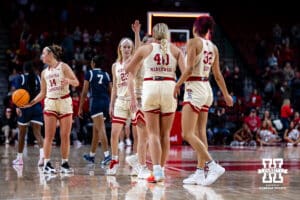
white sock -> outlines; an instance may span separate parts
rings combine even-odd
[[[65,164],[63,163],[68,162],[68,159],[62,159],[62,160],[61,164]]]
[[[18,153],[17,156],[17,158],[22,158],[23,153]]]
[[[161,170],[161,166],[159,165],[153,165],[153,171],[160,170]]]
[[[109,151],[105,151],[104,154],[105,157],[109,156]]]
[[[118,156],[117,155],[113,155],[112,158],[112,160],[114,160],[118,161]]]
[[[43,148],[40,148],[40,158],[43,158],[44,156],[44,152]]]
[[[91,152],[89,153],[91,157],[95,157],[95,155],[96,153]]]

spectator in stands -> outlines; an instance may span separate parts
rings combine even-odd
[[[101,44],[102,40],[102,35],[99,29],[97,29],[93,37],[93,42],[95,46],[99,46]]]
[[[292,121],[296,124],[300,123],[300,115],[298,111],[295,111],[294,113],[293,120]]]
[[[15,139],[18,132],[17,125],[17,121],[15,116],[13,115],[12,110],[11,108],[6,108],[5,111],[4,115],[2,117],[0,123],[1,121],[1,130],[4,134],[5,138],[5,143],[8,144],[13,143]]]
[[[284,80],[288,82],[288,85],[290,85],[292,80],[295,76],[295,72],[290,62],[286,62],[284,65],[283,72]]]
[[[240,97],[244,96],[243,91],[243,83],[244,83],[242,75],[240,71],[240,70],[239,66],[235,66],[233,72],[232,71],[230,78],[228,79],[232,79],[232,90],[234,93],[235,94],[239,97]]]
[[[223,145],[226,139],[230,134],[230,131],[226,128],[225,124],[227,120],[226,121],[226,117],[225,108],[217,108],[212,116],[212,122],[213,126],[212,127],[214,142],[215,144],[219,144]]]
[[[295,54],[293,49],[290,47],[290,43],[288,39],[284,41],[286,42],[285,43],[283,47],[280,52],[280,56],[279,60],[282,62],[278,64],[281,65],[287,62],[289,62],[293,63],[295,58],[294,59],[294,54]]]
[[[252,146],[256,146],[256,142],[253,139],[253,133],[252,135],[251,131],[248,126],[244,123],[242,127],[233,134],[233,140],[230,145],[231,146],[244,146],[242,145],[248,146],[248,145]]]
[[[293,109],[290,102],[290,99],[285,99],[284,98],[283,103],[280,110],[280,118],[283,125],[283,128],[284,130],[288,128],[289,126],[290,120],[291,122],[291,118],[293,114]]]
[[[275,88],[275,84],[272,78],[270,77],[271,78],[267,79],[264,85],[264,100],[267,102],[271,102],[274,95],[276,91]]]
[[[252,93],[249,100],[248,105],[251,108],[255,108],[253,109],[259,110],[261,108],[262,104],[262,97],[259,93],[257,89],[255,88]]]
[[[263,114],[262,121],[262,122],[266,122],[265,121],[269,123],[272,123],[272,120],[271,115],[269,110],[265,110]]]
[[[261,124],[261,120],[257,114],[257,110],[255,109],[251,109],[249,115],[244,119],[244,123],[248,126],[251,131],[251,132],[254,136],[255,138],[260,128]]]
[[[295,145],[294,146],[298,145],[298,144],[300,141],[300,124],[295,124],[294,121],[291,121],[288,129],[285,130],[284,135],[284,141],[287,142],[287,146],[291,146]]]
[[[281,141],[280,137],[279,137],[277,132],[275,128],[273,128],[271,122],[269,121],[264,121],[262,124],[260,129],[257,135],[256,141],[262,146],[263,145],[274,145]]]
[[[83,34],[82,33],[82,38],[84,45],[89,44],[90,44],[90,35],[87,29],[85,27]]]
[[[277,67],[278,67],[278,59],[275,55],[274,51],[272,51],[268,57],[267,59],[267,63],[270,68],[273,69]]]
[[[73,33],[73,39],[75,43],[76,46],[80,45],[82,40],[81,41],[82,35],[82,33],[79,26],[76,26],[76,27]]]

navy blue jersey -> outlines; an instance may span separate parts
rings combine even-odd
[[[24,89],[28,91],[30,95],[30,100],[34,99],[40,91],[40,81],[41,81],[39,76],[38,75],[34,75],[34,83],[29,83],[29,74],[25,73],[26,74],[22,74],[16,77],[14,83],[15,83],[14,85],[16,89],[20,89],[20,88]]]
[[[101,98],[102,99],[109,99],[109,84],[111,81],[111,80],[108,73],[98,68],[96,69],[90,70],[86,72],[85,76],[85,80],[90,82],[89,83],[90,93],[90,97],[97,99]]]

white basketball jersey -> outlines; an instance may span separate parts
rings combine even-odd
[[[196,57],[197,62],[194,68],[193,67],[192,75],[190,76],[205,77],[209,77],[210,72],[214,61],[215,60],[214,45],[210,40],[206,40],[202,38],[199,38],[202,40],[203,46],[202,50]]]
[[[51,68],[47,67],[45,70],[44,75],[46,82],[47,90],[46,97],[49,98],[59,98],[67,95],[68,93],[69,95],[69,85],[62,86],[61,83],[61,82],[65,76],[63,72],[62,65],[61,61],[55,68]]]
[[[129,99],[128,84],[128,73],[126,73],[124,68],[124,64],[119,63],[121,62],[116,62],[115,69],[116,82],[117,92],[117,96],[120,97],[128,97]]]
[[[177,61],[172,54],[170,50],[170,45],[168,42],[167,47],[167,52],[165,57],[164,59],[162,53],[161,49],[160,44],[155,43],[151,43],[151,44],[153,48],[152,52],[144,59],[144,77],[146,78],[156,76],[170,77],[177,78],[174,76],[176,76],[175,72],[177,65]]]

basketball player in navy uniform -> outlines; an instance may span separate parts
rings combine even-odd
[[[18,141],[18,151],[17,158],[13,161],[13,165],[23,165],[23,154],[25,139],[26,134],[28,130],[27,129],[29,125],[32,127],[32,130],[35,137],[40,150],[40,155],[38,163],[38,166],[43,167],[44,163],[43,139],[41,133],[41,128],[43,125],[43,112],[41,103],[38,103],[28,108],[16,108],[16,112],[18,116],[18,126],[19,130]],[[30,95],[30,100],[34,99],[40,90],[40,77],[33,71],[33,63],[29,62],[24,64],[24,73],[16,77],[14,88],[18,89],[22,88],[28,91]]]
[[[83,155],[84,159],[92,163],[96,162],[95,161],[95,156],[98,145],[100,138],[102,149],[104,153],[104,158],[100,164],[105,165],[110,162],[111,158],[108,148],[108,142],[107,138],[105,125],[105,121],[109,116],[109,108],[110,94],[112,85],[111,80],[108,73],[99,68],[103,66],[104,56],[94,56],[91,61],[91,65],[92,69],[86,72],[85,77],[83,88],[81,95],[79,109],[79,116],[82,116],[83,112],[83,106],[86,98],[88,94],[88,90],[90,89],[90,94],[89,98],[90,106],[90,114],[93,121],[93,134],[91,148],[89,153]]]

